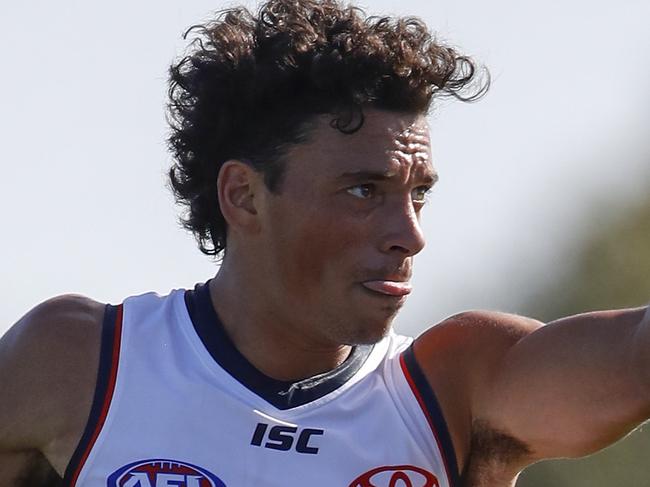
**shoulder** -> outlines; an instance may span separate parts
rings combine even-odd
[[[418,338],[419,341],[429,341],[442,338],[454,339],[452,343],[456,344],[456,340],[460,339],[463,347],[472,346],[476,342],[481,342],[486,339],[500,343],[514,343],[544,324],[536,319],[514,314],[488,310],[469,310],[454,315],[431,327]]]
[[[485,367],[500,361],[510,348],[522,339],[541,327],[543,323],[535,319],[503,312],[482,310],[472,310],[453,315],[425,331],[416,341],[418,359],[423,367],[440,363],[441,357],[456,358],[454,362],[459,371],[466,374],[487,372]]]
[[[84,340],[93,329],[101,329],[105,305],[84,296],[73,294],[66,294],[49,299],[36,306],[18,321],[7,333],[4,338],[13,346],[28,349],[37,348],[42,352],[49,352],[41,347],[49,343],[65,343],[69,339]],[[48,350],[52,353],[56,350]]]
[[[494,311],[478,310],[470,310],[454,315],[431,327],[414,341],[414,351],[417,361],[436,394],[448,426],[461,470],[469,453],[475,432],[473,409],[476,402],[490,385],[501,364],[514,345],[543,325],[540,321],[522,316]]]
[[[0,389],[8,400],[0,401],[0,449],[26,449],[35,448],[44,450],[54,443],[66,442],[66,436],[74,436],[77,430],[81,431],[88,416],[94,390],[100,349],[101,333],[105,305],[91,299],[77,295],[64,295],[47,300],[35,307],[16,323],[0,340]]]

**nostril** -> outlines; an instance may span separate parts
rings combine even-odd
[[[425,240],[419,224],[409,224],[408,226],[404,225],[401,229],[393,228],[393,231],[386,236],[384,250],[409,256],[419,253],[425,247]]]
[[[409,249],[401,246],[395,245],[392,248],[391,246],[391,250],[398,252],[400,252],[406,255],[409,255],[410,253]]]

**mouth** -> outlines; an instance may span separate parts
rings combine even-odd
[[[365,288],[375,293],[389,297],[400,298],[404,298],[412,292],[412,287],[409,282],[405,281],[383,280],[369,280],[361,283]]]

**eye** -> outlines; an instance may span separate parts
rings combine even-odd
[[[427,186],[421,186],[412,190],[411,194],[413,202],[424,204],[427,200],[431,190],[431,187]]]
[[[361,184],[348,188],[346,191],[353,196],[362,199],[368,199],[374,196],[376,191],[374,184]]]

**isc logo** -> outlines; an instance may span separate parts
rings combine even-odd
[[[107,487],[226,487],[224,483],[216,476],[203,468],[187,463],[171,460],[153,459],[135,462],[122,467],[109,476],[107,483]]]
[[[289,451],[295,445],[295,451],[299,453],[310,454],[318,454],[319,448],[309,444],[312,436],[323,435],[325,430],[319,429],[305,428],[301,430],[294,426],[278,425],[272,426],[269,430],[269,425],[265,423],[258,423],[253,434],[251,441],[251,445],[260,446],[271,449],[283,451]]]

